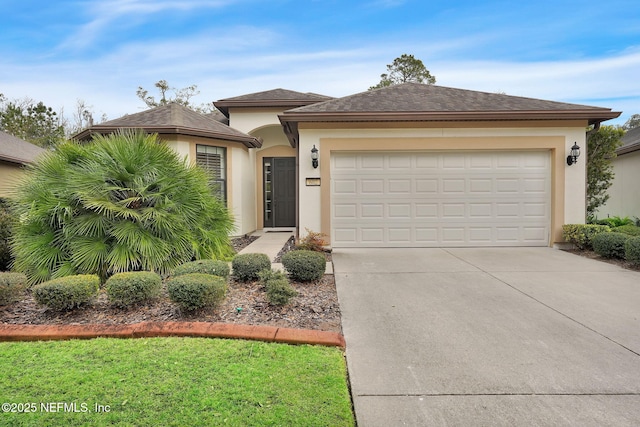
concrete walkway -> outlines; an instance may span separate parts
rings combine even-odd
[[[548,248],[487,248],[483,249],[336,249],[333,253],[336,283],[341,307],[348,366],[358,426],[540,426],[640,426],[640,273]]]

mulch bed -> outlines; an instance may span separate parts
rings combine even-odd
[[[192,313],[182,313],[177,305],[170,301],[164,288],[161,296],[155,301],[129,309],[119,309],[111,306],[104,291],[88,306],[65,312],[56,312],[37,305],[30,293],[21,301],[0,308],[0,323],[15,324],[49,324],[53,325],[76,324],[131,324],[146,321],[166,321],[217,322],[321,330],[341,333],[341,315],[333,275],[325,275],[319,281],[308,283],[290,282],[298,293],[287,306],[273,306],[268,303],[265,291],[258,282],[241,283],[230,278],[226,297],[223,303],[214,309],[205,309]],[[238,251],[256,239],[251,237],[243,237],[232,241],[234,248]]]
[[[604,262],[618,266],[629,270],[640,271],[640,265],[629,262],[625,260],[618,259],[614,259],[606,258],[602,257],[593,251],[585,249],[586,250],[574,249],[567,249],[564,251],[571,253],[588,258]]]

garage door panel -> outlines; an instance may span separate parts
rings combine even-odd
[[[414,153],[340,153],[332,155],[331,169],[332,243],[335,247],[346,246],[511,246],[532,245],[547,246],[549,237],[550,217],[550,152],[466,152],[462,153],[432,152]]]

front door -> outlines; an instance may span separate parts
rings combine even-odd
[[[276,158],[264,158],[263,162],[264,190],[264,227],[294,227],[296,218],[296,192],[295,188],[296,172],[295,157],[286,157]]]

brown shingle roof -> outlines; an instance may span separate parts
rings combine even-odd
[[[134,114],[128,115],[96,125],[74,136],[75,139],[82,140],[90,139],[92,133],[104,134],[113,132],[119,129],[142,129],[147,133],[170,134],[178,134],[211,138],[243,143],[246,147],[260,147],[262,143],[255,138],[222,123],[210,115],[204,115],[176,103],[169,104]]]
[[[470,121],[525,120],[586,120],[591,124],[617,117],[621,114],[605,108],[497,94],[415,83],[404,83],[323,102],[288,110],[279,116],[292,145],[297,144],[298,122],[388,121]]]
[[[37,157],[47,150],[23,140],[0,130],[0,159],[8,162],[20,164],[27,164],[35,161]]]
[[[313,93],[304,93],[279,88],[271,90],[243,95],[219,100],[213,103],[226,117],[230,116],[228,111],[230,107],[288,107],[288,108],[304,106],[333,99],[332,97],[322,95]]]
[[[622,139],[622,146],[617,149],[616,152],[617,155],[621,155],[633,152],[640,150],[640,127],[627,131]]]

